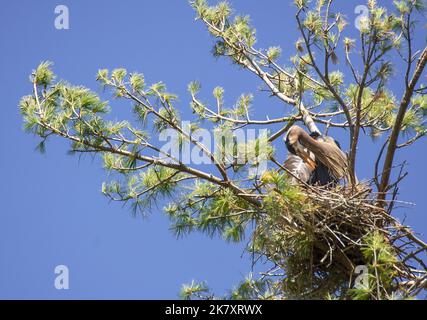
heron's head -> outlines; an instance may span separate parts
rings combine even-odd
[[[296,155],[296,151],[292,144],[291,143],[289,137],[289,132],[287,132],[286,136],[285,134],[284,140],[286,147],[288,151],[289,152],[294,155]]]

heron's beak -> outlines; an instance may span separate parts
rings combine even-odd
[[[304,154],[302,154],[301,157],[303,160],[308,166],[311,170],[314,170],[316,168],[316,164],[314,160],[308,155]]]
[[[312,157],[311,158],[311,153],[306,149],[305,148],[299,150],[299,155],[304,162],[305,163],[306,163],[308,167],[312,170],[313,170],[316,168],[316,164]]]

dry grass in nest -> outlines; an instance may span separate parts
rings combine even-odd
[[[377,198],[368,186],[361,184],[352,189],[339,186],[334,188],[314,187],[310,186],[300,191],[301,199],[294,205],[296,201],[292,199],[280,206],[281,210],[275,214],[271,221],[267,219],[265,224],[261,224],[254,235],[265,238],[263,251],[271,260],[276,262],[287,273],[288,277],[309,277],[314,290],[326,289],[330,283],[337,283],[337,277],[342,279],[347,286],[351,286],[355,276],[355,267],[359,265],[367,265],[373,261],[367,261],[362,249],[367,246],[365,240],[368,235],[377,233],[383,235],[394,254],[397,262],[392,265],[395,270],[395,278],[393,286],[409,295],[417,295],[427,283],[427,268],[422,259],[423,254],[427,253],[427,245],[415,236],[409,227],[403,225],[383,208],[377,205]],[[277,202],[282,200],[277,197]]]

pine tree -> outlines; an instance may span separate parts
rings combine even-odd
[[[115,180],[104,183],[101,190],[109,199],[129,204],[135,213],[143,213],[159,201],[170,201],[164,212],[170,217],[173,232],[178,236],[198,231],[234,242],[247,241],[247,250],[256,261],[268,261],[271,268],[259,275],[250,275],[224,298],[237,299],[391,299],[417,297],[427,286],[427,268],[423,259],[427,245],[393,216],[399,184],[405,176],[404,167],[396,165],[395,155],[412,145],[426,134],[427,88],[421,83],[427,62],[427,48],[413,48],[417,17],[422,16],[426,4],[419,0],[394,0],[394,10],[389,11],[377,5],[375,0],[368,0],[369,15],[360,20],[360,39],[345,38],[347,23],[343,14],[334,11],[334,0],[295,0],[295,24],[301,34],[295,45],[295,53],[287,66],[280,62],[283,49],[275,46],[265,49],[257,48],[256,32],[248,16],[235,15],[227,1],[210,6],[205,0],[190,1],[197,18],[214,38],[213,55],[227,59],[259,78],[264,90],[286,105],[287,114],[277,119],[258,120],[251,118],[252,94],[243,94],[232,107],[224,106],[224,88],[218,87],[213,91],[214,105],[202,102],[199,95],[202,90],[200,83],[193,82],[188,85],[194,119],[184,125],[178,111],[177,96],[169,92],[164,83],[148,84],[143,75],[122,69],[98,71],[97,81],[116,98],[131,104],[138,123],[107,121],[110,108],[94,91],[57,80],[50,62],[41,63],[31,74],[32,94],[21,99],[20,106],[26,130],[42,138],[38,147],[43,152],[47,140],[56,135],[69,141],[71,153],[90,153],[102,156],[105,168]],[[311,132],[320,132],[318,125],[348,131],[348,166],[350,181],[332,188],[290,183],[292,176],[276,158],[277,151],[271,145],[298,121]],[[358,182],[355,171],[358,149],[372,147],[359,145],[362,133],[383,141],[370,181]],[[282,123],[282,129],[245,142],[236,142],[232,134],[243,128],[259,127],[265,128]],[[184,299],[208,299],[216,297],[205,284],[193,283],[183,286],[181,294]],[[180,156],[186,143],[211,163],[211,170],[181,161]],[[388,85],[397,58],[405,65],[401,97],[391,91]],[[215,152],[194,134],[202,127],[223,134]],[[168,130],[177,136],[173,151],[165,151],[151,133],[160,134]],[[259,168],[264,160],[268,162],[270,170],[264,172]]]

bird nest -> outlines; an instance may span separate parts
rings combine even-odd
[[[254,233],[255,238],[261,239],[262,247],[258,252],[262,252],[286,273],[284,284],[289,291],[298,292],[298,296],[317,297],[326,292],[335,292],[339,290],[347,290],[354,286],[354,281],[357,277],[358,266],[374,267],[386,262],[378,261],[384,258],[384,249],[390,258],[388,267],[392,269],[393,276],[389,284],[381,283],[377,286],[388,292],[392,291],[407,296],[418,294],[427,283],[426,272],[427,268],[423,261],[423,255],[427,250],[427,245],[417,238],[410,228],[403,225],[378,204],[377,198],[368,186],[361,184],[353,188],[338,186],[331,188],[309,186],[289,195],[277,195],[273,202],[274,206],[267,210],[267,214]],[[297,291],[307,287],[314,289],[310,292],[303,293]],[[381,256],[372,258],[372,254]],[[340,288],[336,286],[337,282],[341,284]],[[387,281],[381,278],[376,281]]]

